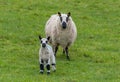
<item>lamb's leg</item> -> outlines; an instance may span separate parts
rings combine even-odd
[[[52,63],[52,69],[54,73],[56,70],[56,66],[55,65],[57,64]]]
[[[68,52],[68,47],[65,48],[66,55],[68,60],[70,60]]]
[[[50,74],[50,59],[46,61],[47,65],[46,66],[47,70],[47,74]]]
[[[40,73],[43,74],[44,70],[44,62],[41,58],[40,63]]]
[[[52,69],[55,73],[56,70],[56,66],[55,68],[56,63],[54,54],[53,54],[51,59],[52,61]]]

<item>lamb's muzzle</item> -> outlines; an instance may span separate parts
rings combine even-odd
[[[45,48],[46,46],[46,44],[44,43],[42,43],[42,47]]]

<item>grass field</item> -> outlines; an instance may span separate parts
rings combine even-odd
[[[0,0],[0,82],[120,82],[120,0]],[[53,71],[48,77],[45,72],[43,75],[39,74],[39,66],[38,57],[39,45],[40,45],[38,37],[39,33],[40,34],[45,37],[44,28],[45,24],[49,17],[53,14],[57,13],[58,11],[66,13],[70,11],[73,19],[76,24],[77,28],[78,34],[77,38],[75,42],[70,48],[69,50],[71,61],[67,61],[65,56],[62,52],[61,46],[59,49],[56,57],[57,64],[56,66],[58,70],[54,73]]]

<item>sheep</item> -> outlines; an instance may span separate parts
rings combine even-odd
[[[55,57],[56,57],[56,55],[58,48],[59,44],[63,49],[63,53],[65,53],[68,60],[70,60],[70,58],[68,52],[68,48],[75,40],[77,36],[77,31],[76,26],[74,22],[71,17],[71,13],[70,12],[67,14],[61,14],[59,11],[58,14],[55,14],[50,17],[46,23],[45,28],[45,30],[46,36],[50,36],[51,38],[49,42],[52,44],[53,49]]]
[[[40,69],[40,73],[43,74],[44,70],[44,65],[46,65],[47,70],[47,74],[50,74],[50,64],[52,64],[52,70],[55,71],[56,71],[56,66],[55,68],[56,63],[54,53],[51,46],[47,44],[50,38],[50,37],[45,38],[41,38],[41,36],[39,36],[39,39],[41,43],[41,46],[39,50],[39,57]]]

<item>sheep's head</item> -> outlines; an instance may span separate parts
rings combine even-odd
[[[48,38],[42,38],[40,35],[39,37],[41,44],[42,47],[45,48],[47,43],[48,43],[48,42],[50,38],[50,36],[46,37]]]
[[[62,28],[65,29],[67,28],[68,22],[70,19],[71,18],[69,18],[71,14],[70,15],[70,11],[66,16],[66,14],[62,14],[59,12],[58,11],[59,19],[60,19]]]

